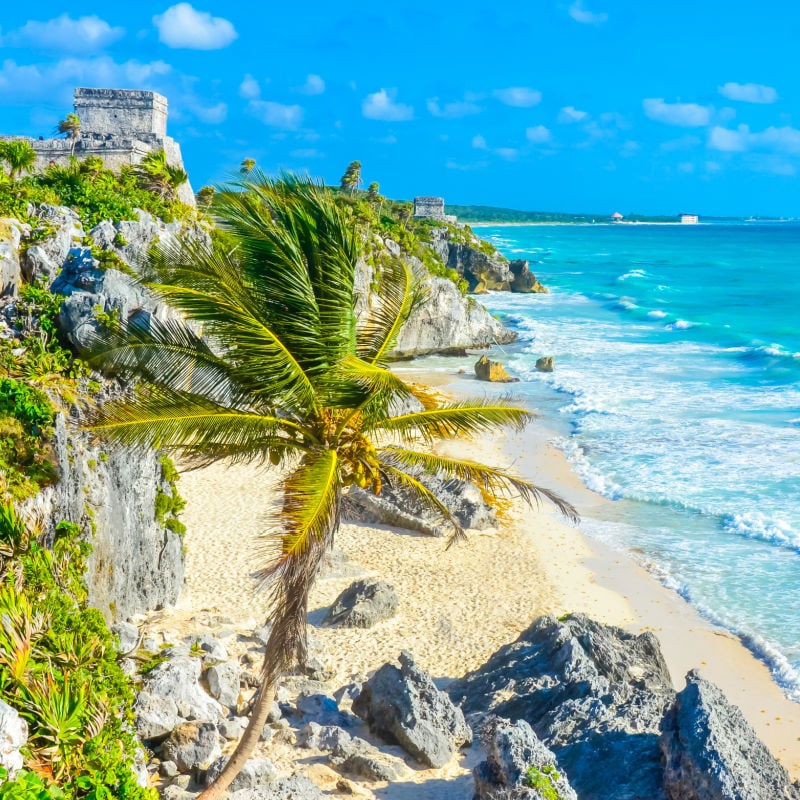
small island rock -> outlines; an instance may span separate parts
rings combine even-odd
[[[539,371],[542,372],[554,372],[554,356],[543,356],[536,360],[535,368]]]
[[[506,371],[501,362],[491,361],[488,357],[484,355],[476,362],[474,367],[476,376],[481,380],[492,382],[518,382],[518,378],[511,377]]]

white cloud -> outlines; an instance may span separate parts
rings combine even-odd
[[[741,125],[738,130],[732,130],[717,126],[711,129],[708,142],[709,146],[713,149],[725,152],[741,152],[748,149],[749,128],[745,125]]]
[[[579,23],[593,25],[600,25],[606,22],[608,18],[608,14],[603,12],[599,13],[592,12],[585,8],[583,0],[575,0],[569,8],[568,12],[571,18]]]
[[[549,129],[542,125],[537,125],[526,129],[526,138],[531,142],[537,144],[548,142],[551,137],[551,133]]]
[[[493,92],[494,96],[503,103],[510,106],[519,107],[532,107],[538,104],[542,98],[542,94],[537,90],[527,87],[508,87],[510,88],[500,89]]]
[[[558,122],[561,124],[570,124],[580,122],[586,120],[589,116],[588,112],[579,110],[572,106],[562,107],[558,117]]]
[[[414,113],[413,107],[395,101],[397,89],[381,89],[377,92],[369,94],[362,103],[362,113],[366,118],[387,121],[407,121],[413,119]]]
[[[169,7],[163,14],[153,16],[153,23],[158,28],[160,41],[171,48],[205,50],[214,50],[226,47],[234,41],[238,35],[232,23],[226,19],[219,17],[213,17],[210,13],[196,10],[190,3],[182,2]]]
[[[718,87],[718,92],[725,97],[731,100],[750,103],[761,104],[770,104],[775,102],[779,99],[777,91],[772,87],[760,84],[751,83],[741,84],[733,82],[730,82]]]
[[[73,19],[66,13],[46,22],[30,21],[17,31],[12,32],[3,40],[6,44],[30,46],[53,50],[84,53],[100,50],[122,37],[126,33],[123,27],[113,27],[95,15]]]
[[[85,59],[68,58],[47,64],[20,65],[11,60],[5,60],[0,68],[0,100],[6,103],[28,105],[33,100],[42,99],[55,100],[66,105],[71,102],[74,87],[84,85],[133,85],[145,88],[158,88],[157,84],[163,77],[171,72],[171,66],[162,61],[144,63],[132,60],[119,64],[107,56]]]
[[[194,104],[191,108],[192,113],[202,121],[209,124],[217,124],[223,122],[226,118],[228,109],[227,104],[222,101],[212,106],[203,106],[199,104]]]
[[[301,125],[303,117],[303,108],[298,105],[286,105],[276,102],[256,100],[252,100],[249,105],[250,111],[265,124],[269,126],[289,130],[296,130]]]
[[[724,152],[740,152],[759,149],[785,154],[800,155],[800,130],[787,126],[780,128],[772,126],[760,132],[752,132],[748,125],[741,125],[734,130],[716,126],[710,130],[708,143],[710,148]]]
[[[249,99],[254,99],[259,97],[261,91],[259,83],[254,77],[246,73],[239,87],[239,96]]]
[[[447,103],[440,105],[438,96],[428,100],[426,105],[428,110],[433,116],[448,119],[456,119],[476,114],[482,112],[483,108],[473,102],[466,100]]]
[[[712,108],[692,103],[667,103],[661,98],[651,98],[643,100],[643,107],[645,115],[655,121],[670,125],[685,127],[701,127],[710,124]]]
[[[514,160],[518,155],[518,150],[514,148],[501,147],[494,150],[493,152],[502,158],[506,160]]]
[[[488,147],[486,139],[481,135],[475,135],[472,140],[472,147],[476,149],[487,149]]]
[[[310,95],[318,95],[324,93],[326,88],[325,82],[319,75],[313,74],[309,74],[306,79],[305,84],[299,89],[303,94]]]

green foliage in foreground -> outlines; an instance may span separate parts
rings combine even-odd
[[[79,215],[87,230],[104,220],[118,221],[136,219],[135,208],[145,210],[166,221],[188,218],[194,212],[190,208],[174,199],[174,182],[185,180],[185,173],[177,175],[155,158],[137,168],[124,166],[118,173],[105,168],[101,158],[94,156],[80,161],[74,157],[68,166],[51,165],[41,172],[23,177],[0,175],[0,217],[10,217],[27,221],[27,205],[44,203],[72,207]]]
[[[526,785],[530,788],[534,789],[539,792],[543,800],[563,800],[562,795],[558,791],[555,784],[560,778],[560,775],[552,765],[546,765],[540,769],[532,765],[526,772]]]
[[[45,548],[39,536],[19,517],[10,503],[0,504],[0,664],[0,694],[29,724],[29,738],[25,753],[27,769],[0,788],[0,798],[87,800],[157,800],[156,790],[139,788],[131,769],[137,744],[131,731],[133,692],[129,681],[118,666],[112,638],[99,611],[86,607],[86,589],[83,578],[91,546],[81,538],[77,525],[65,522],[58,525],[52,549]]]

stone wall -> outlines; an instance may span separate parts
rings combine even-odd
[[[445,219],[445,208],[444,199],[440,197],[435,197],[427,196],[425,197],[418,197],[414,198],[414,216],[421,218]]]
[[[74,98],[74,108],[84,130],[92,132],[126,136],[145,133],[151,133],[162,137],[166,136],[167,116],[167,101],[165,97],[153,91],[82,88],[76,88]]]

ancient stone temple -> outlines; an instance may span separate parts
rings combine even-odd
[[[99,156],[110,169],[117,169],[123,165],[139,164],[147,153],[164,149],[169,164],[184,168],[179,144],[167,134],[167,98],[155,92],[140,90],[77,88],[74,94],[74,110],[81,122],[81,129],[76,142],[69,138],[28,139],[37,153],[37,168],[44,168],[51,163],[66,164],[73,155],[80,159],[89,156]],[[183,202],[194,205],[194,195],[189,183],[179,186],[178,196]],[[18,137],[0,136],[5,139]]]
[[[444,199],[440,197],[426,196],[414,197],[414,217],[419,218],[425,218],[451,222],[456,222],[456,216],[445,214],[445,206]]]

